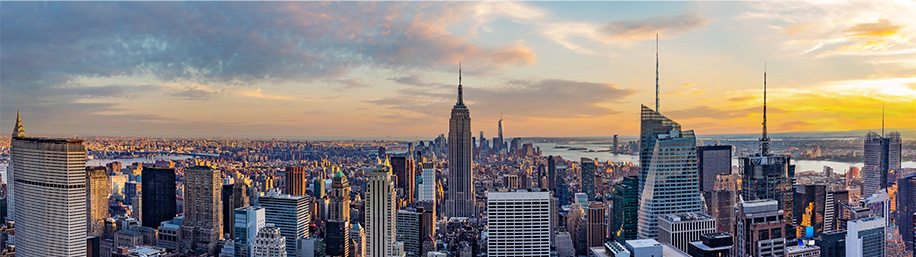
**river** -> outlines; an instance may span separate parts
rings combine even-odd
[[[562,157],[567,160],[578,161],[583,157],[588,158],[597,159],[602,162],[606,161],[617,162],[625,162],[638,163],[638,156],[625,154],[614,154],[609,152],[596,152],[602,150],[610,150],[610,145],[590,144],[561,144],[561,146],[583,148],[587,148],[588,150],[569,150],[569,148],[555,148],[557,143],[534,143],[534,147],[540,147],[543,156],[553,155]],[[793,160],[797,172],[810,171],[822,172],[824,166],[828,166],[834,169],[834,173],[843,174],[852,166],[861,168],[864,164],[861,162],[842,162],[818,160]],[[903,168],[916,168],[916,162],[909,161],[901,163]],[[736,157],[733,161],[733,165],[738,165],[738,160]],[[594,149],[595,152],[587,152]]]

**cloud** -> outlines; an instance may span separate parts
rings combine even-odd
[[[890,20],[886,19],[879,19],[878,21],[870,23],[860,23],[850,28],[845,30],[850,37],[882,37],[891,36],[899,33],[903,26],[892,24]]]
[[[635,20],[624,20],[611,22],[600,28],[600,32],[605,36],[606,40],[614,41],[649,40],[654,39],[656,35],[667,38],[675,38],[686,33],[704,26],[709,23],[710,20],[694,13],[693,15],[661,16]]]
[[[709,23],[710,19],[696,14],[692,15],[660,16],[635,20],[622,20],[610,22],[602,26],[594,24],[581,22],[561,22],[540,24],[541,32],[552,41],[568,49],[581,54],[596,54],[597,52],[582,45],[589,41],[603,44],[616,44],[654,39],[657,33],[661,39],[671,39],[679,37],[689,32],[700,28]],[[586,39],[585,43],[580,39]]]
[[[465,87],[465,102],[473,112],[494,113],[501,112],[508,115],[530,118],[564,119],[569,118],[594,118],[618,113],[619,112],[606,106],[610,104],[619,103],[636,92],[632,89],[622,89],[613,84],[585,82],[557,79],[545,79],[541,80],[512,80],[499,87],[489,88]],[[402,90],[400,95],[376,100],[370,102],[388,108],[439,117],[447,117],[449,109],[456,100],[456,93],[452,91],[431,91],[411,88]]]

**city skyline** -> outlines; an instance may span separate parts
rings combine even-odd
[[[637,105],[654,103],[654,35],[659,35],[660,112],[703,134],[758,133],[762,103],[760,81],[764,61],[769,65],[770,132],[837,131],[880,128],[883,104],[888,128],[911,128],[916,99],[915,22],[907,16],[916,10],[913,2],[841,3],[626,3],[484,2],[404,3],[15,3],[3,2],[2,7],[0,71],[0,127],[9,128],[15,121],[12,113],[18,98],[31,133],[38,135],[226,136],[235,137],[431,137],[446,133],[446,115],[453,102],[458,62],[462,61],[469,108],[474,109],[472,133],[482,131],[494,136],[502,116],[508,137],[638,135]],[[178,18],[174,22],[149,23],[163,16]],[[251,19],[228,19],[237,14]]]

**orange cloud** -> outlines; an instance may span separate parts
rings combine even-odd
[[[904,27],[902,26],[893,24],[887,19],[881,19],[876,22],[872,23],[860,23],[844,31],[847,32],[849,37],[882,37],[891,36],[897,34]]]

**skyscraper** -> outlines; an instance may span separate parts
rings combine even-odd
[[[422,240],[425,239],[421,237],[422,219],[423,211],[419,212],[415,210],[398,210],[396,216],[397,225],[396,223],[397,240],[404,243],[404,250],[407,256],[420,256],[421,246]]]
[[[346,176],[342,171],[338,171],[334,176],[332,180],[330,195],[329,214],[329,220],[338,221],[344,221],[348,222],[350,219],[349,209],[350,201],[350,193],[351,189]]]
[[[590,202],[586,210],[586,240],[587,247],[596,247],[601,246],[606,242],[608,227],[606,213],[607,215],[607,205],[603,202]]]
[[[286,249],[288,256],[295,256],[296,252],[296,242],[300,239],[308,237],[308,228],[310,221],[310,199],[306,196],[297,196],[285,194],[279,194],[278,191],[274,190],[258,198],[258,202],[261,207],[265,208],[266,223],[275,224],[276,227],[280,229],[282,236],[286,238]]]
[[[400,190],[401,194],[403,194],[398,197],[402,199],[407,203],[412,203],[415,198],[416,176],[416,167],[413,158],[411,158],[412,154],[409,152],[403,156],[390,156],[389,161],[391,166],[392,172],[396,179],[395,182],[395,187]]]
[[[618,135],[614,135],[613,138],[613,144],[612,153],[616,154],[619,153],[619,148]]]
[[[108,200],[111,185],[108,180],[105,166],[101,166],[99,167],[87,167],[87,178],[88,182],[87,193],[87,206],[89,211],[88,220],[89,235],[102,237],[104,230],[104,219],[108,217]]]
[[[610,237],[618,243],[625,244],[625,240],[632,240],[637,239],[637,224],[639,204],[638,183],[638,178],[629,176],[623,178],[622,183],[614,186],[612,198],[613,206],[612,210],[611,235]]]
[[[591,159],[582,157],[581,160],[581,179],[580,184],[583,192],[587,194],[589,201],[595,201],[596,191],[595,178],[597,167],[595,161]]]
[[[221,192],[221,196],[223,217],[223,234],[227,234],[230,236],[226,239],[234,239],[234,210],[243,207],[250,206],[249,202],[247,186],[240,181],[232,183],[227,183],[232,181],[230,180],[223,184]]]
[[[732,145],[715,145],[713,146],[698,146],[697,149],[699,182],[700,184],[700,190],[705,193],[708,192],[713,192],[715,188],[715,183],[718,175],[731,175],[732,159]]]
[[[502,151],[503,150],[507,147],[505,147],[505,142],[503,134],[503,120],[501,117],[498,122],[498,142],[495,144],[498,144],[500,146],[496,149]]]
[[[832,194],[828,193],[827,185],[797,185],[793,200],[795,205],[794,223],[800,227],[798,228],[807,230],[809,226],[814,236],[818,236],[822,233],[830,230],[833,226],[833,203]],[[797,237],[801,231],[796,234]]]
[[[900,170],[901,166],[902,152],[902,146],[899,132],[893,132],[885,136],[873,132],[869,132],[866,137],[864,149],[864,165],[862,171],[864,173],[862,198],[867,198],[878,190],[888,188],[888,182],[893,183],[897,179],[888,176],[890,170]]]
[[[297,166],[290,166],[285,168],[286,184],[286,189],[285,193],[290,195],[305,196],[306,194],[306,189],[308,186],[305,167]]]
[[[141,206],[143,215],[141,224],[145,227],[157,228],[164,221],[172,220],[177,215],[177,190],[175,169],[169,168],[143,167],[142,175],[143,181],[141,187],[142,199],[146,204]]]
[[[463,101],[463,89],[461,83],[460,68],[459,70],[458,101],[451,110],[450,127],[448,141],[448,160],[449,170],[447,183],[449,183],[446,201],[446,216],[451,217],[476,217],[476,198],[474,180],[474,173],[472,168],[471,121],[469,110],[465,105]]]
[[[885,220],[881,217],[869,217],[864,219],[851,220],[847,222],[847,231],[845,242],[846,256],[873,257],[885,257]]]
[[[672,131],[681,129],[680,125],[646,106],[642,104],[641,109],[641,121],[640,125],[641,129],[640,140],[640,157],[639,192],[642,192],[646,181],[646,177],[653,160],[652,155],[659,135],[668,134]]]
[[[733,256],[784,256],[787,243],[785,227],[788,222],[784,218],[783,211],[779,209],[779,204],[776,200],[765,199],[761,200],[742,201],[738,204],[737,211],[737,221],[736,232]]]
[[[15,235],[16,255],[29,257],[34,256],[85,256],[87,252],[87,177],[85,165],[86,150],[82,140],[70,139],[52,139],[27,137],[17,110],[17,122],[13,131],[10,151],[11,175],[8,179],[16,190],[13,193],[16,228]]]
[[[897,186],[896,207],[899,214],[897,218],[896,223],[905,242],[907,251],[913,251],[914,245],[914,218],[914,214],[916,214],[916,173],[912,173],[898,179]]]
[[[681,126],[643,105],[643,121],[649,124],[654,128],[661,127],[677,127],[665,133],[655,134],[652,129],[644,130],[648,134],[654,134],[655,138],[645,137],[646,144],[652,145],[651,154],[647,154],[641,157],[641,162],[648,157],[650,167],[643,167],[646,171],[640,176],[644,178],[640,201],[638,232],[639,238],[654,239],[658,237],[658,217],[663,215],[702,212],[704,203],[700,198],[697,172],[696,141],[693,130],[685,131],[678,130]],[[656,126],[651,124],[667,124],[664,126]]]
[[[487,242],[488,256],[497,257],[519,257],[548,256],[550,251],[550,195],[548,191],[534,190],[519,190],[515,191],[504,190],[488,192],[487,209],[489,233]]]
[[[422,177],[420,186],[418,194],[418,201],[431,202],[434,206],[436,203],[436,195],[437,191],[436,184],[436,172],[435,168],[434,163],[422,163]]]
[[[740,195],[745,201],[764,199],[772,199],[777,201],[786,221],[786,234],[791,238],[795,238],[795,228],[792,223],[794,214],[794,202],[793,204],[795,177],[795,165],[790,163],[791,157],[787,155],[776,155],[769,152],[769,138],[767,134],[766,111],[766,73],[764,73],[764,95],[762,133],[760,140],[761,149],[760,153],[739,158],[739,163],[742,168],[742,183]]]
[[[331,220],[331,221],[326,222],[325,239],[325,243],[326,248],[325,254],[330,257],[346,257],[351,256],[349,249],[350,249],[350,242],[349,231],[350,225],[348,221]]]
[[[220,201],[221,193],[221,186],[220,171],[206,166],[194,166],[184,170],[184,210],[185,220],[181,227],[182,233],[182,252],[195,254],[204,253],[215,255],[219,252],[218,242],[222,237],[222,214]]]
[[[390,257],[395,254],[396,226],[396,213],[397,209],[395,200],[396,194],[390,166],[386,158],[384,163],[380,163],[374,171],[370,172],[368,186],[365,196],[366,244],[366,257]]]
[[[260,230],[266,226],[266,213],[264,208],[252,206],[239,208],[234,210],[233,221],[234,233],[234,252],[236,257],[251,257],[252,250],[251,245]]]

